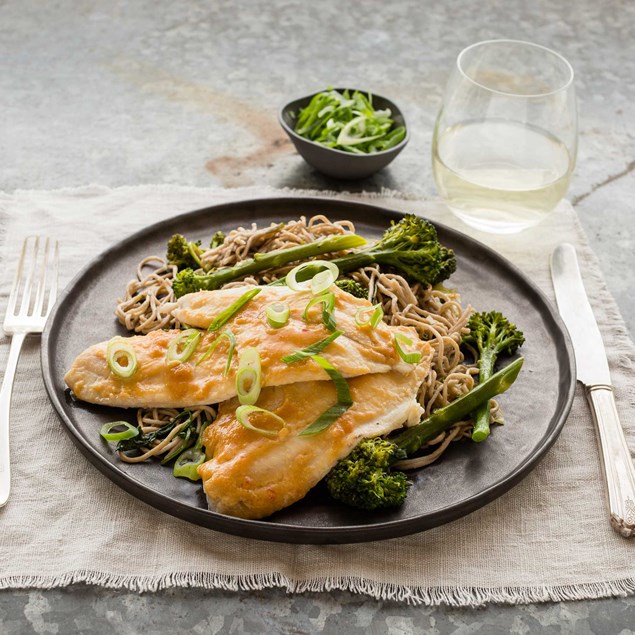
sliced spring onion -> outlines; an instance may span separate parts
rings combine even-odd
[[[203,451],[195,447],[193,447],[186,450],[179,455],[174,464],[173,471],[173,475],[176,477],[182,477],[194,481],[200,480],[200,476],[197,471],[198,466],[199,466],[205,462],[205,455]]]
[[[238,370],[235,383],[237,394],[239,401],[242,405],[253,405],[257,400],[260,394],[261,388],[261,364],[260,355],[257,349],[253,347],[249,347],[241,351]]]
[[[401,333],[396,333],[394,336],[394,343],[397,351],[400,357],[404,362],[412,364],[418,363],[421,359],[422,356],[420,352],[416,351],[412,352],[408,352],[403,349],[401,345],[402,343],[408,346],[413,346],[413,341],[405,335]]]
[[[126,379],[132,377],[136,371],[138,366],[135,352],[131,346],[122,338],[116,337],[109,341],[107,348],[107,362],[110,369],[114,374],[121,378]]]
[[[280,328],[286,325],[289,319],[290,313],[290,308],[287,303],[279,302],[275,302],[268,305],[265,310],[268,323],[272,328]]]
[[[358,326],[363,327],[369,326],[372,330],[376,328],[383,318],[384,314],[382,305],[379,303],[370,307],[363,307],[358,310],[355,317],[355,321]]]
[[[293,268],[287,275],[285,280],[288,287],[294,291],[310,291],[314,294],[318,294],[328,289],[335,281],[339,275],[339,269],[335,263],[325,260],[312,260],[300,264]],[[311,270],[318,267],[325,269],[316,274],[308,280],[299,281],[298,276],[307,269]]]
[[[230,330],[226,330],[221,333],[217,337],[208,348],[200,359],[197,361],[196,366],[200,365],[204,361],[212,354],[224,337],[228,338],[229,344],[229,348],[227,356],[227,360],[223,374],[225,377],[228,374],[235,349],[236,343],[235,337]]]
[[[348,384],[344,377],[324,358],[319,355],[313,355],[311,358],[323,368],[335,384],[336,390],[337,402],[325,411],[311,424],[300,433],[299,436],[311,436],[319,433],[331,426],[340,416],[350,408],[353,402]]]
[[[136,437],[139,433],[139,429],[128,422],[124,421],[114,421],[116,422],[107,423],[102,426],[100,430],[100,435],[107,441],[112,442],[124,440]],[[122,428],[124,429],[115,432],[111,432],[113,429]]]
[[[238,421],[242,426],[249,430],[270,438],[276,438],[282,429],[286,428],[286,421],[271,411],[252,405],[241,405],[236,410],[235,414]],[[263,413],[279,426],[279,430],[271,430],[257,427],[250,423],[249,418],[251,414],[256,412]]]
[[[324,350],[327,346],[341,335],[342,335],[342,331],[334,331],[331,335],[289,355],[282,357],[281,361],[287,364],[291,364],[298,361],[314,356]]]
[[[221,312],[212,322],[207,329],[209,331],[215,331],[219,330],[237,313],[250,301],[258,294],[261,292],[261,288],[257,287],[249,290],[243,294],[233,303],[226,309]]]
[[[187,362],[197,348],[201,336],[201,332],[195,329],[186,329],[181,334],[171,341],[166,354],[166,361],[171,365]]]
[[[302,315],[302,318],[306,321],[308,321],[308,313],[311,308],[317,304],[322,304],[322,320],[327,329],[334,332],[336,328],[336,323],[334,315],[335,299],[334,293],[330,291],[326,291],[320,295],[315,296],[308,302]]]

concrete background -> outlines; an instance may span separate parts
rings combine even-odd
[[[630,331],[635,336],[634,264],[635,202],[635,2],[584,0],[578,2],[505,0],[397,1],[366,0],[360,3],[281,1],[72,1],[0,0],[0,190],[47,189],[96,183],[110,186],[156,183],[234,187],[253,184],[349,191],[392,189],[420,197],[436,195],[430,167],[430,141],[445,82],[459,50],[475,41],[500,37],[531,40],[560,51],[575,67],[580,113],[580,151],[569,198],[573,201]],[[234,593],[176,590],[144,595],[82,586],[50,591],[5,591],[0,593],[0,633],[310,633],[520,633],[635,634],[635,598],[583,602],[488,608],[477,610],[411,607],[338,592],[290,596],[279,590]],[[276,123],[277,112],[284,102],[332,84],[358,87],[393,98],[403,110],[412,133],[410,144],[389,168],[366,181],[343,184],[320,176],[302,162]]]

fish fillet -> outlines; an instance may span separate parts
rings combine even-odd
[[[210,509],[232,516],[251,519],[263,518],[301,499],[328,474],[337,461],[347,456],[362,439],[384,435],[406,424],[417,424],[423,411],[415,397],[429,370],[430,358],[429,354],[406,375],[396,371],[365,375],[348,380],[354,404],[326,430],[314,436],[297,436],[300,432],[314,421],[319,414],[336,402],[335,389],[333,382],[308,382],[270,388],[262,391],[257,405],[275,413],[287,422],[286,434],[271,439],[243,427],[234,416],[238,403],[236,399],[221,405],[217,420],[205,430],[203,440],[209,460],[198,468]]]
[[[257,347],[261,358],[263,387],[329,379],[323,370],[313,363],[301,362],[290,366],[280,360],[285,356],[327,337],[330,333],[321,322],[321,307],[314,307],[305,321],[301,316],[311,294],[291,292],[287,287],[263,287],[262,292],[251,301],[220,330],[230,329],[236,338],[236,351],[228,375],[224,375],[228,349],[228,340],[221,342],[214,353],[199,364],[201,357],[219,334],[204,332],[192,358],[183,363],[168,365],[165,356],[170,343],[181,332],[173,329],[124,338],[135,352],[139,367],[133,377],[123,380],[109,370],[106,355],[108,341],[90,346],[76,358],[64,379],[77,398],[92,403],[121,407],[184,407],[222,402],[236,395],[235,381],[240,351],[246,347]],[[428,344],[419,340],[415,331],[408,327],[391,327],[382,322],[375,329],[361,328],[354,323],[357,309],[371,304],[336,289],[335,314],[338,328],[344,332],[322,352],[343,376],[351,377],[394,370],[407,375],[412,372],[413,366],[402,361],[395,349],[394,334],[400,332],[413,340],[413,349],[426,356],[431,348]],[[191,326],[206,329],[214,317],[233,303],[247,288],[242,287],[187,295],[180,299],[174,313],[182,322]],[[268,304],[282,298],[291,305],[291,314],[288,324],[276,330],[267,324],[265,309]]]

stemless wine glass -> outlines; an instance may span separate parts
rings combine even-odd
[[[461,52],[447,86],[443,103],[435,126],[432,149],[433,174],[438,188],[453,213],[468,225],[480,230],[497,233],[515,233],[538,223],[553,210],[566,193],[574,166],[577,152],[577,114],[572,67],[562,56],[540,45],[514,40],[491,40],[472,45]]]

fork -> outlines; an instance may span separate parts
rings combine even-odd
[[[15,279],[11,291],[3,326],[5,334],[12,336],[11,344],[6,369],[0,390],[0,508],[6,504],[10,491],[9,418],[13,383],[22,345],[28,333],[42,333],[49,313],[56,300],[59,257],[59,243],[46,238],[43,249],[40,248],[41,238],[37,237],[26,237],[23,243]]]

